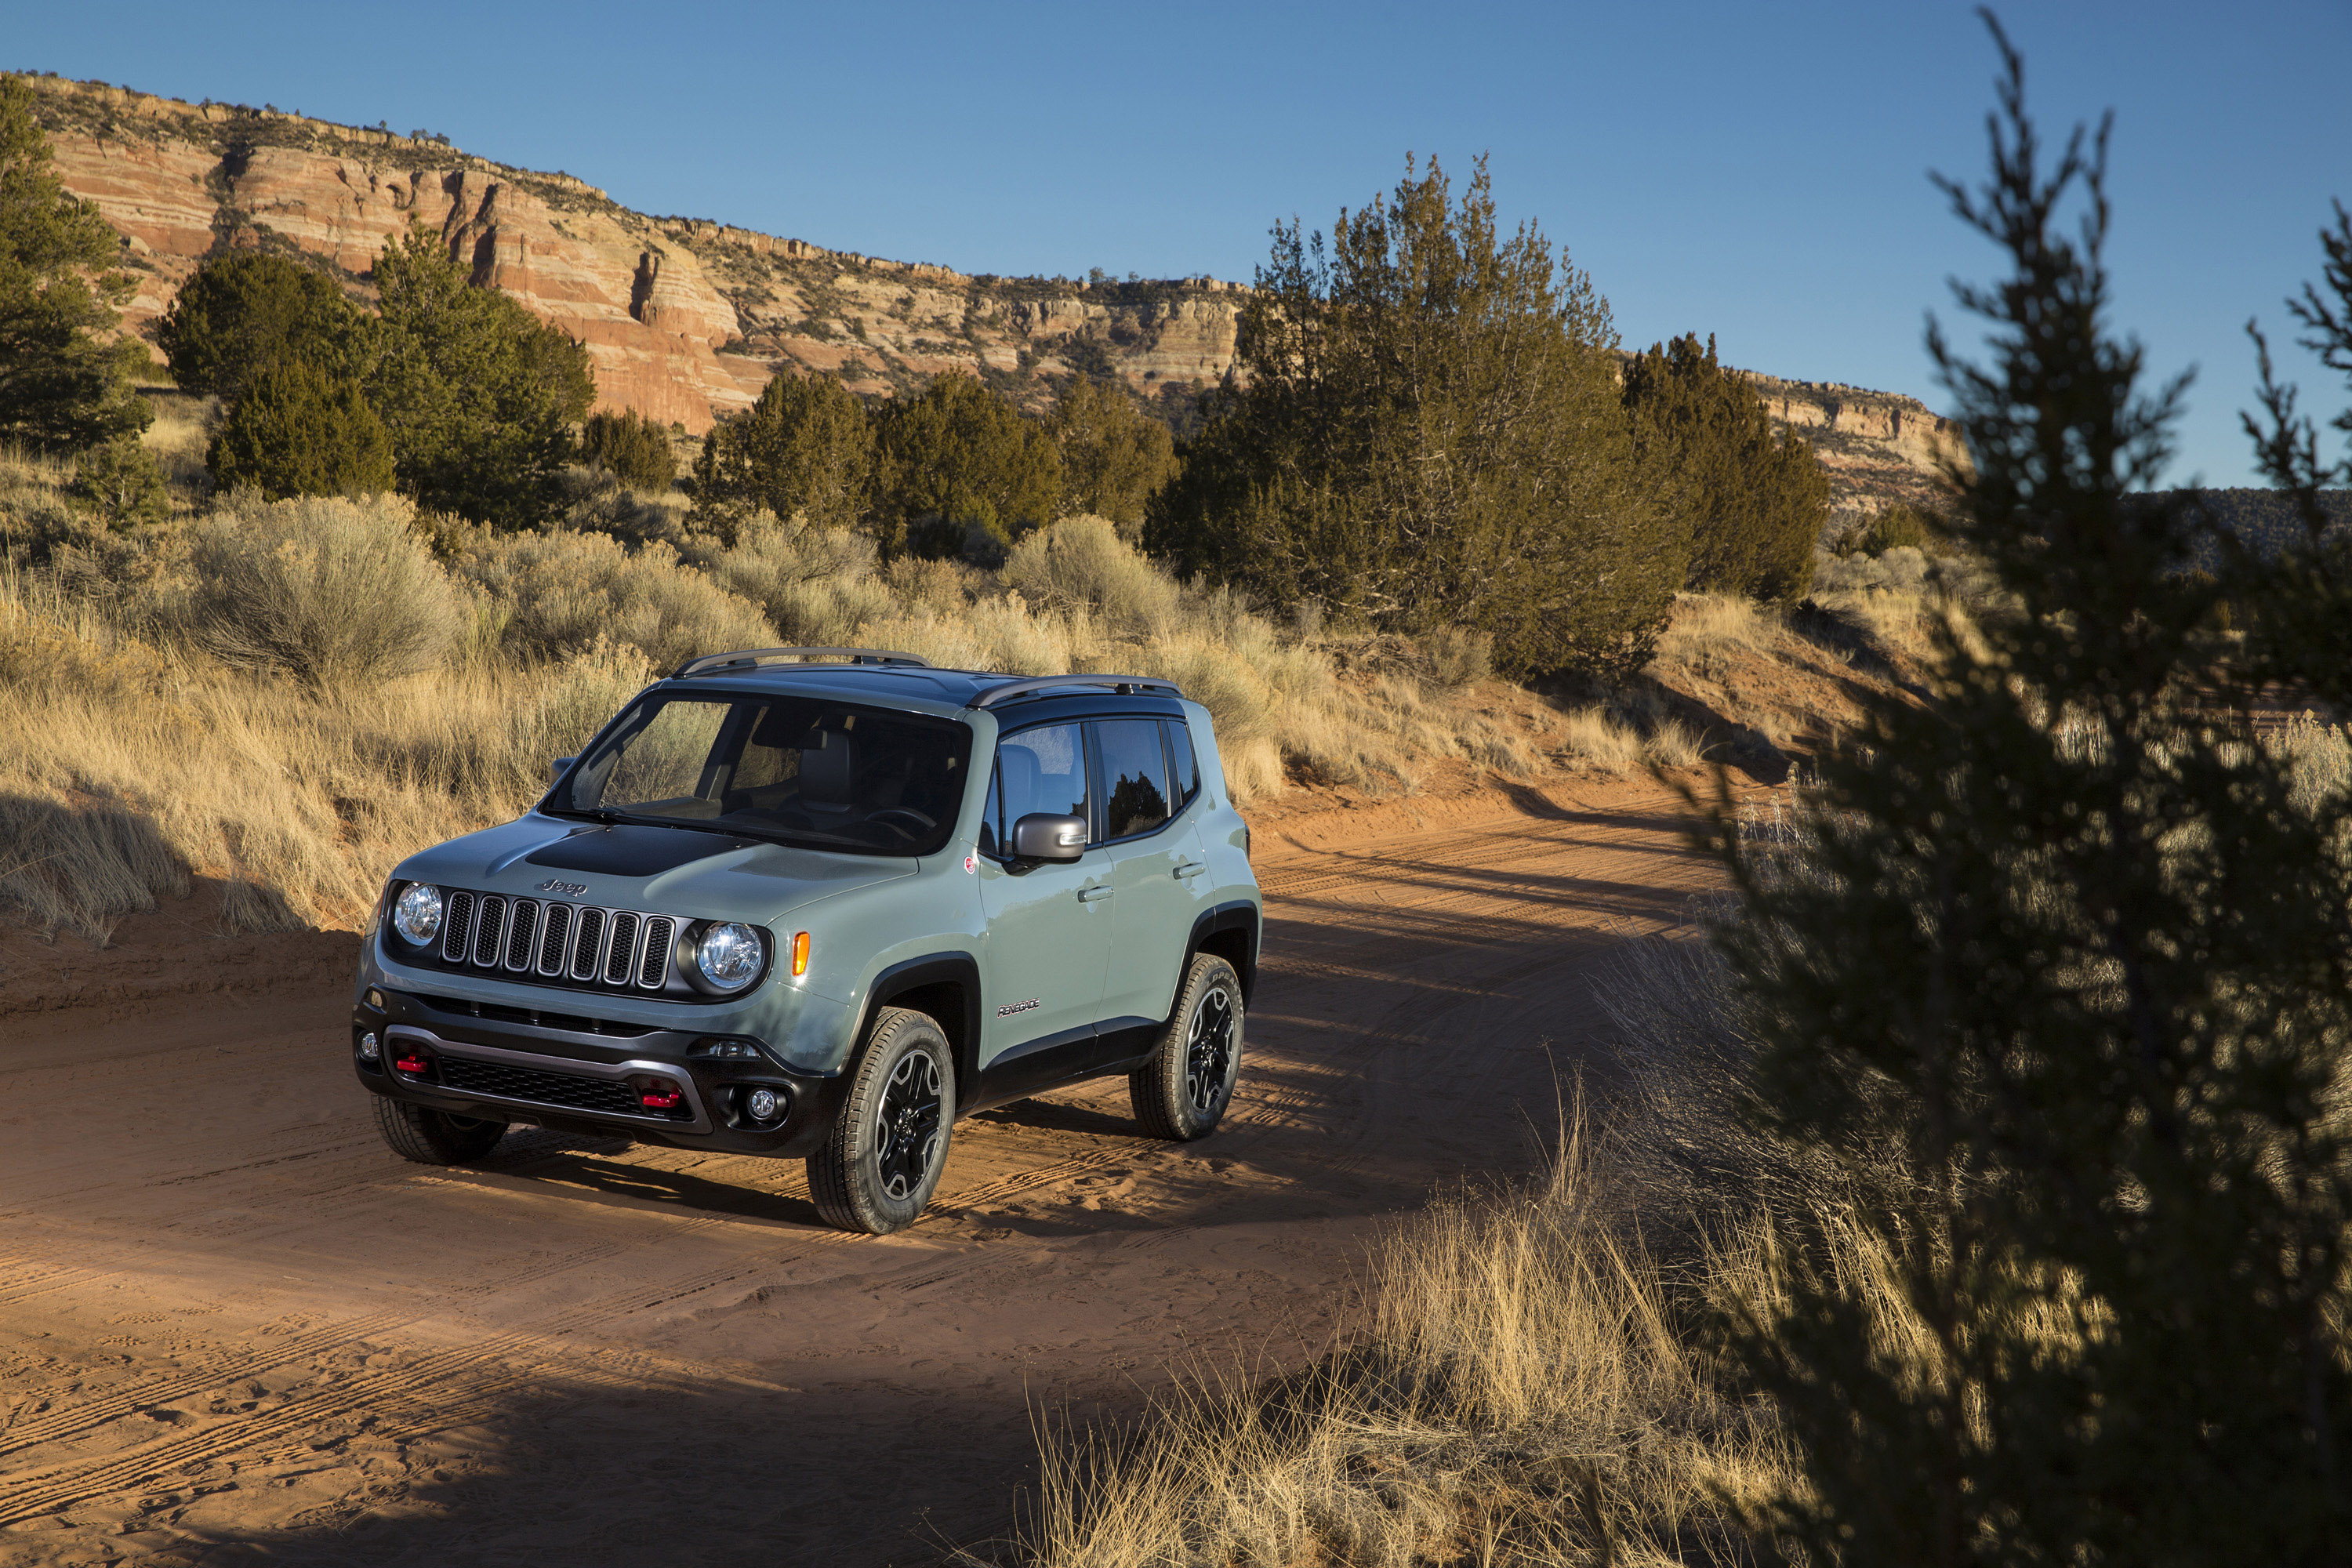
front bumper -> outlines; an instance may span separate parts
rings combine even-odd
[[[500,1007],[495,1014],[466,1000],[376,986],[380,1007],[363,996],[354,1010],[351,1034],[354,1076],[374,1094],[468,1116],[689,1148],[785,1157],[814,1154],[829,1132],[845,1080],[783,1067],[764,1042],[743,1036],[606,1023],[554,1014],[555,1025],[533,1012]],[[667,1079],[682,1091],[675,1107],[647,1108],[630,1079]],[[762,1088],[781,1098],[784,1109],[764,1124],[750,1116],[750,1096]],[[378,1042],[373,1060],[361,1047],[369,1034]],[[402,1059],[422,1060],[422,1071],[402,1071]]]

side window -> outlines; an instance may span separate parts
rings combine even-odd
[[[1090,821],[1085,751],[1080,725],[1067,724],[1024,731],[999,742],[995,797],[995,842],[1000,847],[1009,843],[1012,826],[1028,814],[1074,816]]]
[[[1171,816],[1165,759],[1158,720],[1106,720],[1097,724],[1107,805],[1108,838],[1118,839],[1150,833],[1163,825]]]
[[[1178,808],[1190,802],[1199,784],[1197,763],[1188,727],[1182,721],[1163,721],[1174,770],[1174,800]]]

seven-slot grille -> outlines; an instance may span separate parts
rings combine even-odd
[[[667,987],[679,921],[669,916],[459,890],[446,891],[440,956],[446,965],[493,971],[517,979],[658,992]]]

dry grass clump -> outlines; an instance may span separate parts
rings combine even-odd
[[[121,916],[189,891],[192,875],[222,882],[227,929],[268,931],[361,923],[393,864],[423,846],[518,814],[544,787],[548,758],[577,748],[643,683],[648,671],[635,654],[604,644],[559,665],[446,668],[396,680],[319,690],[269,673],[227,667],[196,650],[139,642],[87,608],[59,602],[54,585],[13,571],[0,575],[0,907],[46,933],[64,930],[103,942]]]
[[[142,393],[155,411],[155,418],[142,437],[143,447],[155,459],[178,506],[192,507],[211,493],[212,482],[206,461],[212,422],[218,410],[218,400],[147,387]]]
[[[1253,1390],[1200,1385],[1164,1405],[1146,1432],[1125,1440],[1047,1434],[1040,1512],[1021,1551],[1038,1568],[1226,1568],[1226,1564],[1412,1564],[1740,1562],[1748,1555],[1731,1521],[1733,1508],[1783,1486],[1789,1465],[1768,1415],[1724,1386],[1709,1358],[1691,1344],[1689,1292],[1646,1253],[1625,1220],[1604,1160],[1572,1137],[1543,1183],[1437,1205],[1388,1235],[1371,1259],[1376,1311],[1356,1344],[1303,1374]],[[1710,1269],[1717,1283],[1739,1279],[1749,1267],[1742,1252],[1717,1252]]]
[[[1699,765],[1706,754],[1700,739],[1679,719],[1655,718],[1646,728],[1622,716],[1620,707],[1594,705],[1567,710],[1559,721],[1559,748],[1564,757],[1594,769],[1624,774],[1653,767],[1683,768]]]

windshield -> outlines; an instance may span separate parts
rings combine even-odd
[[[969,760],[970,731],[958,721],[790,696],[730,697],[649,696],[632,707],[607,738],[585,755],[548,802],[549,810],[726,831],[851,853],[917,856],[937,853],[953,830]]]

